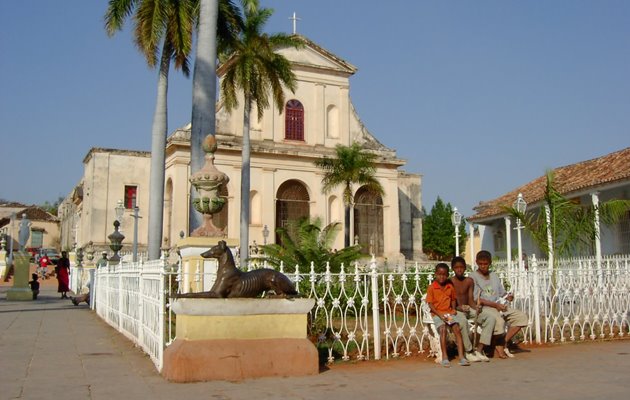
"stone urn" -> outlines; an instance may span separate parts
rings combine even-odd
[[[217,149],[217,142],[214,135],[207,135],[202,144],[202,148],[206,154],[204,167],[191,176],[190,181],[197,191],[198,195],[193,201],[194,208],[203,215],[204,221],[203,225],[192,232],[192,236],[221,237],[225,236],[223,229],[216,227],[213,222],[213,215],[221,211],[226,201],[225,198],[220,197],[218,193],[222,186],[229,182],[227,175],[217,169],[214,163],[214,154]]]

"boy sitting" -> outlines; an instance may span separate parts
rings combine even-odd
[[[496,321],[494,331],[497,355],[501,358],[514,357],[504,345],[509,343],[511,338],[519,332],[524,327],[528,326],[528,318],[522,311],[508,307],[507,305],[503,303],[503,298],[509,302],[513,301],[513,294],[507,293],[499,277],[493,272],[489,271],[491,263],[491,253],[484,249],[476,254],[476,262],[478,269],[470,275],[475,283],[474,296],[480,298],[480,302],[484,307],[484,311],[489,313],[494,316]],[[506,321],[510,326],[504,338],[505,326]]]
[[[428,287],[426,301],[431,311],[431,313],[436,328],[440,334],[440,339],[442,354],[441,366],[446,367],[450,367],[446,348],[447,334],[447,326],[451,329],[455,336],[460,360],[459,366],[469,366],[470,364],[464,355],[464,349],[462,335],[460,326],[466,327],[466,322],[461,314],[457,315],[455,290],[452,284],[448,278],[449,268],[447,264],[443,263],[438,263],[435,268],[435,281]]]
[[[457,256],[452,259],[451,266],[455,275],[451,280],[456,292],[457,302],[457,310],[461,312],[467,318],[474,318],[476,324],[474,333],[476,346],[474,348],[467,333],[468,329],[464,328],[463,340],[466,352],[467,351],[466,357],[470,362],[481,361],[488,362],[489,358],[484,354],[483,348],[490,345],[495,325],[495,317],[485,310],[481,305],[479,301],[475,302],[474,297],[474,290],[475,284],[472,278],[464,276],[466,269],[466,261],[461,257]],[[481,333],[477,342],[477,326],[481,326]]]

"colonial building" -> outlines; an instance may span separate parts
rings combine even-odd
[[[123,207],[122,211],[121,230],[126,237],[125,244],[131,247],[134,225],[133,210],[137,205],[144,213],[148,209],[150,158],[150,152],[97,148],[92,148],[83,159],[84,173],[81,180],[59,206],[58,213],[61,223],[61,248],[70,248],[76,243],[80,248],[91,240],[97,249],[107,248],[109,243],[107,236],[113,232],[113,223],[117,218],[115,210],[120,200]],[[142,250],[146,248],[148,226],[145,218],[138,221],[138,241]]]
[[[577,203],[588,206],[614,199],[630,199],[630,147],[601,157],[553,169],[555,187],[561,194]],[[540,212],[546,185],[546,176],[542,176],[492,200],[481,202],[474,208],[476,212],[468,221],[480,225],[482,248],[492,251],[498,257],[506,258],[508,229],[514,230],[516,222],[506,223],[507,215],[504,207],[511,207],[520,192],[524,197],[529,211]],[[600,234],[602,254],[630,254],[630,210],[618,223],[612,226],[602,225]],[[522,250],[529,255],[535,254],[546,258],[526,231],[523,231]],[[510,232],[510,249],[517,249],[516,234]]]
[[[406,162],[375,138],[362,123],[350,99],[350,77],[357,71],[355,67],[303,37],[306,46],[298,50],[291,48],[278,50],[292,62],[298,84],[295,93],[285,92],[286,103],[280,111],[273,105],[259,121],[256,110],[252,111],[250,135],[251,145],[250,239],[260,244],[276,241],[275,229],[306,216],[321,218],[324,223],[340,222],[343,227],[344,206],[341,187],[328,194],[322,194],[322,173],[312,162],[324,156],[333,157],[336,144],[348,145],[357,142],[377,156],[376,176],[386,191],[384,196],[374,195],[362,187],[355,187],[351,234],[366,252],[396,260],[417,257],[422,254],[421,221],[421,176],[400,170]],[[128,199],[134,197],[145,214],[148,208],[149,153],[92,149],[85,158],[85,176],[75,191],[82,192],[65,199],[73,216],[80,243],[90,241],[101,243],[112,230],[115,203],[124,197],[125,206],[132,206]],[[243,104],[228,114],[219,99],[217,106],[216,135],[219,147],[215,155],[215,165],[231,179],[222,192],[228,201],[215,220],[229,238],[239,238],[239,221],[241,160],[243,121]],[[164,221],[163,239],[166,246],[175,246],[179,237],[189,231],[188,222],[190,162],[190,125],[175,131],[167,140]],[[140,220],[139,242],[142,248],[146,243],[147,219]],[[130,239],[129,223],[124,219],[123,224],[127,244]],[[343,247],[343,235],[340,231],[334,247]]]
[[[39,207],[33,205],[29,206],[18,203],[6,203],[0,205],[0,236],[5,238],[7,249],[11,248],[11,241],[13,241],[12,247],[16,252],[19,248],[18,239],[19,224],[24,215],[31,222],[29,239],[25,247],[37,249],[42,248],[59,248],[59,220],[53,215]]]

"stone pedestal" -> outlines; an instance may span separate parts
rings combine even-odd
[[[221,380],[231,381],[270,376],[300,376],[317,374],[319,369],[317,348],[307,339],[307,314],[314,305],[314,299],[202,299],[186,298],[176,300],[172,307],[177,316],[177,339],[165,350],[162,374],[166,379],[176,382],[187,382]]]
[[[218,267],[218,263],[216,259],[204,259],[201,254],[217,244],[219,240],[226,240],[229,247],[233,248],[238,245],[238,240],[234,239],[224,239],[213,237],[188,237],[180,240],[177,244],[182,260],[182,268],[181,293],[200,292],[210,290],[216,278],[216,272]]]
[[[14,262],[13,287],[7,291],[7,300],[13,301],[18,300],[32,300],[32,292],[28,284],[29,278],[30,254],[23,251],[15,253]]]

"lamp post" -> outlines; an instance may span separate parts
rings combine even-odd
[[[517,224],[516,228],[517,232],[518,259],[519,271],[522,271],[524,268],[522,256],[522,250],[521,231],[523,227],[520,215],[524,215],[527,207],[527,204],[523,198],[522,193],[519,193],[516,200],[513,204],[513,208],[517,210],[520,216],[517,219]]]
[[[263,239],[263,244],[266,245],[267,243],[267,239],[269,235],[270,232],[267,225],[265,224],[262,231]]]
[[[138,219],[143,217],[138,215],[139,211],[139,207],[135,206],[134,208],[132,217],[134,218],[134,225],[133,246],[133,261],[134,263],[138,261]]]
[[[9,253],[9,261],[8,265],[12,265],[14,256],[13,250],[14,234],[14,223],[16,218],[16,214],[17,213],[13,212],[10,217],[10,232]]]
[[[462,214],[458,212],[457,208],[455,207],[452,214],[451,219],[453,225],[455,230],[455,234],[456,246],[455,256],[459,256],[459,229],[462,219]]]
[[[125,208],[124,205],[123,200],[118,200],[115,210],[116,219],[121,225],[122,223],[122,219],[124,215]]]

